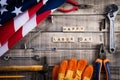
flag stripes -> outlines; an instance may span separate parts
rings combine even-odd
[[[66,0],[44,0],[36,5],[40,4],[39,5],[39,6],[32,7],[32,8],[27,11],[23,14],[19,15],[21,16],[16,17],[4,25],[7,25],[5,26],[0,27],[0,46],[1,44],[0,51],[0,56],[1,56],[5,53],[11,48],[19,41],[25,36],[27,35],[27,33],[37,26],[42,21],[48,16],[55,10],[56,10],[56,8],[63,4]],[[20,23],[20,20],[24,20],[22,21]],[[3,35],[4,33],[4,37]]]
[[[53,11],[50,10],[48,11],[47,11],[37,16],[35,15],[24,25],[10,38],[9,39],[1,48],[0,46],[0,56],[1,56],[11,48],[12,48],[12,46],[18,42],[20,40],[30,31],[34,28],[43,20]],[[40,17],[43,16],[45,17]],[[31,25],[31,23],[32,23],[32,24]]]
[[[20,30],[20,27],[24,25],[34,14],[36,14],[37,11],[43,6],[43,2],[41,2],[31,8],[27,11],[19,16],[16,17],[5,24],[4,26],[0,27],[0,42],[1,46],[0,47],[14,34],[19,28]],[[4,33],[4,37],[3,35]],[[45,5],[45,2],[44,3]]]

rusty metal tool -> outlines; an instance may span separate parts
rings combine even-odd
[[[6,76],[0,75],[0,79],[16,79],[25,78],[25,76],[19,75],[4,75]]]
[[[115,51],[115,46],[114,33],[114,24],[115,18],[118,12],[118,6],[115,4],[113,4],[107,7],[107,13],[108,11],[107,16],[109,20],[110,26],[110,27],[109,40],[110,38],[109,45],[109,49],[110,53],[114,53]]]
[[[34,55],[30,57],[28,56],[3,56],[3,59],[6,60],[6,61],[11,59],[12,60],[25,59],[31,59],[36,60],[40,60],[40,59],[39,55]]]

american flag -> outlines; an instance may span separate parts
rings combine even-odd
[[[48,16],[58,7],[63,4],[66,0],[29,0],[31,1],[27,0],[13,0],[15,1],[11,0],[1,0],[0,3],[0,14],[1,12],[0,19],[1,22],[0,23],[1,24],[0,29],[0,56],[2,55],[10,49],[14,45],[20,40],[30,31],[34,28],[43,20]],[[8,8],[6,7],[9,6]],[[3,16],[4,15],[6,16]]]

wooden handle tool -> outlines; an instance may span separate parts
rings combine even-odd
[[[0,66],[0,71],[39,71],[43,70],[43,66],[41,65],[33,65],[31,66]]]
[[[21,78],[25,78],[25,76],[19,75],[12,75],[14,76],[8,75],[3,75],[5,76],[0,76],[0,79],[16,79]]]

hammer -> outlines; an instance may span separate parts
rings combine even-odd
[[[18,72],[25,71],[38,72],[38,73],[43,75],[44,79],[45,80],[49,79],[48,78],[48,72],[49,68],[47,62],[47,57],[43,57],[44,61],[43,59],[43,65],[37,65],[23,66],[0,66],[0,72],[13,72],[17,71]]]

